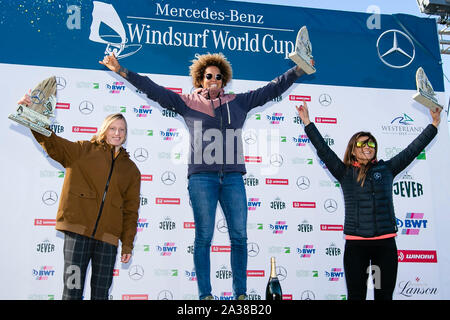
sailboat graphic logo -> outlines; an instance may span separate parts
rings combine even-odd
[[[142,45],[138,44],[127,44],[128,40],[123,25],[119,16],[112,5],[98,1],[93,1],[94,6],[92,13],[93,20],[90,29],[89,40],[107,45],[104,53],[108,55],[114,54],[119,59],[127,57],[134,54],[141,49]],[[100,30],[103,24],[110,28],[116,34],[100,34]]]

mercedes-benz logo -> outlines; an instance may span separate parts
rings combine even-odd
[[[134,152],[134,157],[137,161],[142,162],[146,161],[148,158],[149,157],[148,152],[145,148],[137,148]]]
[[[332,99],[330,95],[325,93],[324,93],[319,96],[319,103],[323,106],[328,106],[332,103]]]
[[[279,280],[280,281],[282,281],[286,279],[287,275],[287,270],[282,266],[277,266],[276,269],[276,273]]]
[[[171,291],[167,290],[162,290],[164,291],[159,292],[157,298],[157,300],[173,300],[173,295]]]
[[[279,154],[272,154],[270,158],[270,164],[276,167],[281,167],[283,163],[283,159],[281,155]]]
[[[169,171],[165,171],[161,176],[161,181],[166,185],[173,185],[176,181],[176,176],[173,172]]]
[[[66,86],[66,80],[62,77],[58,77],[60,76],[56,77],[56,84],[57,90],[61,90],[65,88]]]
[[[53,205],[57,202],[58,198],[58,196],[56,192],[52,191],[47,191],[43,193],[42,199],[43,203],[49,206]]]
[[[309,290],[306,290],[302,292],[301,295],[300,299],[303,300],[315,300],[315,296],[313,292]]]
[[[35,104],[41,104],[43,103],[44,95],[42,91],[40,90],[33,90],[30,96],[31,101]]]
[[[406,67],[411,64],[415,57],[415,47],[413,42],[409,36],[405,33],[401,31],[395,29],[391,29],[384,32],[380,35],[378,39],[376,44],[378,55],[381,61],[386,65],[392,68],[397,68],[397,69]]]
[[[224,233],[228,232],[228,228],[226,222],[226,220],[225,219],[221,219],[217,222],[216,226],[217,230],[222,233]]]
[[[131,266],[128,272],[129,276],[131,279],[136,281],[142,279],[142,278],[144,275],[144,270],[142,266],[138,265],[135,265]]]
[[[87,115],[92,113],[94,109],[94,106],[92,102],[88,101],[82,101],[79,106],[79,111],[83,114]]]
[[[305,190],[309,188],[310,186],[310,179],[305,176],[301,176],[297,179],[296,183],[297,187],[302,190]]]
[[[326,199],[324,203],[324,207],[327,212],[331,213],[336,211],[338,207],[337,202],[333,199]]]
[[[253,144],[256,143],[257,139],[255,132],[251,131],[247,131],[244,135],[244,139],[245,143],[249,144]]]
[[[253,242],[251,242],[247,244],[247,252],[249,257],[255,257],[259,254],[260,250],[259,245]]]

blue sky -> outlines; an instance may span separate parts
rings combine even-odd
[[[379,9],[381,14],[391,14],[400,13],[409,14],[421,17],[436,17],[421,13],[416,0],[359,0],[355,1],[345,0],[340,1],[338,0],[264,0],[233,0],[235,1],[272,4],[280,5],[304,7],[349,11],[360,12],[366,12],[370,6],[377,6]],[[445,88],[446,92],[446,101],[443,101],[444,106],[447,107],[450,95],[450,55],[442,55],[443,67],[443,71],[447,78],[444,77]]]

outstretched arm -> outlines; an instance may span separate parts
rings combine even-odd
[[[301,119],[305,126],[305,132],[313,145],[316,148],[317,154],[319,157],[325,164],[334,177],[338,180],[344,175],[346,169],[345,165],[342,161],[328,145],[324,140],[314,123],[310,121],[308,108],[305,100],[302,106],[296,106],[297,111]]]
[[[422,132],[419,136],[412,141],[405,149],[395,156],[388,161],[387,160],[387,164],[391,169],[394,176],[395,176],[405,169],[425,148],[429,143],[433,140],[437,133],[437,127],[439,126],[441,109],[430,110],[432,121]]]
[[[105,66],[112,71],[117,73],[121,76],[129,81],[135,87],[146,94],[148,98],[159,103],[163,107],[177,112],[182,115],[185,113],[186,105],[178,94],[157,84],[147,77],[128,70],[120,65],[116,57],[113,55],[106,55],[99,63]]]
[[[31,132],[37,141],[51,158],[60,163],[63,167],[67,167],[77,158],[78,158],[81,152],[81,142],[73,142],[58,136],[52,132],[49,138],[33,130]],[[29,93],[31,92],[31,89],[28,94],[26,94],[16,103],[29,107],[32,103]]]

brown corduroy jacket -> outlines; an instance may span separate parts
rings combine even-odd
[[[60,198],[56,221],[56,229],[62,231],[68,231],[99,240],[117,246],[120,238],[122,245],[122,254],[132,253],[133,244],[137,229],[138,211],[140,203],[140,183],[141,173],[124,148],[121,148],[120,153],[114,158],[113,150],[106,144],[99,144],[93,141],[82,141],[72,142],[53,134],[49,138],[33,131],[33,135],[50,157],[61,164],[66,170],[65,177]]]

